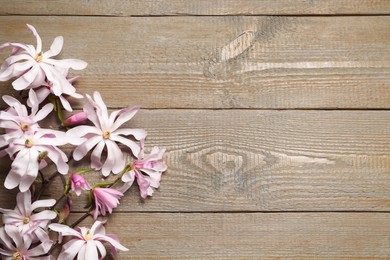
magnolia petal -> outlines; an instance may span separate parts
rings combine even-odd
[[[9,65],[11,65],[16,62],[26,60],[31,60],[34,58],[29,55],[25,53],[21,53],[19,54],[10,56],[4,61]]]
[[[50,103],[49,103],[42,107],[42,109],[38,111],[38,112],[34,117],[34,121],[38,122],[45,118],[53,111],[54,107],[54,105]]]
[[[38,110],[39,104],[35,91],[32,89],[30,89],[29,92],[29,96],[28,100],[29,102],[27,103],[31,104],[30,106],[32,110],[31,109],[31,114],[34,115],[36,114]]]
[[[102,133],[101,130],[93,126],[83,125],[82,126],[78,126],[71,129],[67,131],[67,136],[71,138],[78,138],[86,136],[88,134],[100,135],[101,137]],[[79,144],[74,144],[77,145]]]
[[[45,60],[45,64],[46,63],[63,68],[67,68],[65,69],[71,68],[75,70],[81,70],[86,68],[88,64],[87,62],[77,59],[70,59],[56,60],[48,58],[48,59]]]
[[[80,249],[78,253],[77,260],[86,260],[89,258],[86,258],[86,250],[87,244],[85,243],[81,249]]]
[[[93,234],[104,234],[106,233],[105,230],[103,223],[100,221],[95,221],[93,225],[91,226],[90,233]]]
[[[119,129],[114,132],[117,135],[126,135],[124,136],[130,135],[134,136],[137,140],[141,140],[146,138],[147,134],[147,132],[143,129]]]
[[[45,220],[51,220],[56,218],[57,216],[57,215],[54,211],[46,210],[45,210],[38,213],[32,215],[30,219],[34,221]]]
[[[46,240],[40,244],[24,253],[25,256],[29,256],[33,257],[36,256],[40,256],[46,254],[50,249],[53,244],[53,242],[49,240]],[[40,259],[42,259],[41,257]]]
[[[94,149],[92,153],[91,154],[91,167],[100,170],[103,164],[101,161],[101,157],[103,150],[105,146],[105,144],[104,140],[101,140]]]
[[[122,171],[124,168],[126,164],[126,162],[123,154],[121,150],[116,143],[109,140],[106,141],[107,149],[107,153],[113,156],[110,157],[113,158],[114,162],[114,164],[112,170],[113,173],[116,174]]]
[[[38,65],[34,65],[31,69],[22,76],[12,82],[12,87],[13,85],[14,89],[19,91],[28,88],[37,76],[38,74],[39,67]]]
[[[107,130],[105,129],[110,128],[109,122],[108,111],[106,106],[99,92],[97,91],[96,90],[93,94],[95,105],[96,103],[96,113],[98,117],[100,124],[102,130]]]
[[[148,193],[148,189],[150,186],[150,182],[149,178],[143,175],[137,171],[135,171],[136,173],[136,177],[137,181],[140,191],[140,193],[141,197],[145,199],[147,197]]]
[[[27,27],[31,30],[33,34],[36,38],[37,42],[36,51],[37,54],[41,52],[42,50],[42,42],[41,38],[37,32],[34,26],[33,26],[29,24],[27,24]]]
[[[29,160],[27,166],[27,170],[24,175],[21,176],[21,180],[19,186],[20,191],[24,192],[28,190],[29,189],[36,178],[37,177],[39,168],[38,155],[36,152],[30,152],[29,155]]]
[[[20,235],[19,228],[13,225],[5,225],[4,227],[5,231],[10,238],[12,238],[17,249],[26,249],[30,246],[32,241],[31,240],[28,236],[23,236],[23,237]]]
[[[106,250],[103,244],[99,241],[94,241],[96,246],[98,249],[100,253],[102,259],[106,256],[107,252],[106,254]]]
[[[77,161],[81,160],[98,142],[102,140],[102,136],[94,136],[88,139],[77,147],[74,151],[73,154],[73,158]],[[78,127],[77,127],[73,129],[80,128]]]
[[[91,240],[87,241],[85,256],[85,259],[98,259],[98,253],[95,241],[94,240]]]
[[[136,107],[138,106],[130,108],[122,109],[117,119],[111,128],[112,132],[116,130],[122,125],[126,122],[133,118],[135,114],[139,111],[140,107]]]
[[[53,41],[52,46],[51,44],[50,50],[46,51],[43,55],[44,58],[46,59],[57,55],[61,52],[63,45],[64,40],[63,36],[57,36]]]
[[[69,170],[69,165],[66,163],[67,159],[65,154],[59,149],[53,146],[54,147],[47,147],[48,151],[49,149],[48,155],[47,155],[50,159],[56,166],[59,173],[63,174],[67,174]]]
[[[19,116],[26,116],[28,115],[27,108],[23,105],[16,99],[10,96],[6,95],[5,94],[2,98],[6,104],[10,105],[9,106],[14,108]],[[12,117],[11,118],[12,120]]]
[[[27,192],[20,192],[18,193],[16,198],[17,204],[17,206],[22,215],[26,216],[31,214],[31,212],[35,209],[32,209],[31,204],[31,194],[30,190],[25,191]]]
[[[128,172],[123,175],[121,179],[123,182],[127,182],[131,184],[134,182],[135,178],[135,174],[134,170],[132,170]]]
[[[0,229],[0,238],[1,244],[7,248],[12,250],[15,247],[12,244],[12,240],[5,231],[5,229],[6,228],[2,227]],[[0,254],[12,256],[13,252],[9,253],[6,251],[2,249],[0,249]]]
[[[59,256],[58,255],[58,259],[67,260],[73,260],[75,257],[85,245],[87,243],[83,240],[75,239],[70,240],[70,241],[63,245],[62,250]]]
[[[54,205],[55,205],[56,201],[55,199],[46,199],[44,200],[38,200],[32,203],[31,206],[31,211],[33,211],[38,208],[42,208],[51,207]]]
[[[73,229],[68,226],[60,224],[54,223],[49,225],[49,228],[52,230],[62,234],[62,236],[74,236],[80,239],[83,239],[83,237],[80,233]]]
[[[10,190],[13,189],[19,185],[21,176],[18,174],[17,173],[15,170],[11,169],[11,170],[7,176],[4,183],[5,188],[10,189]]]
[[[51,93],[49,88],[45,86],[42,87],[37,89],[35,92],[37,96],[38,102],[41,103],[47,98],[50,93]],[[29,103],[28,105],[31,107],[31,106]]]
[[[120,136],[115,134],[114,136],[112,133],[111,138],[111,140],[121,143],[130,148],[133,154],[133,155],[137,156],[139,154],[140,150],[141,149],[139,145],[133,141],[124,137]]]
[[[110,237],[106,235],[97,234],[95,237],[96,240],[104,241],[109,243],[116,248],[122,251],[127,251],[130,249],[128,249],[122,245],[117,241]]]
[[[68,100],[61,95],[62,96],[59,96],[60,101],[64,109],[69,112],[72,112],[73,110]]]

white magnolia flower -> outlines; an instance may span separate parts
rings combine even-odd
[[[93,149],[91,156],[91,167],[98,170],[102,169],[102,174],[107,177],[112,171],[115,175],[124,169],[125,165],[125,159],[123,154],[117,143],[121,143],[131,149],[132,153],[136,155],[140,152],[140,146],[134,141],[125,137],[131,135],[138,140],[146,138],[146,131],[142,129],[119,129],[119,127],[132,118],[136,114],[139,109],[138,107],[126,108],[112,112],[109,117],[107,108],[102,99],[100,93],[95,91],[93,100],[89,95],[86,95],[88,102],[84,107],[84,112],[88,113],[88,118],[95,126],[89,126],[85,125],[76,127],[68,131],[67,133],[70,140],[76,140],[71,144],[78,145],[73,153],[73,158],[77,161],[81,160],[89,151]],[[104,148],[107,148],[107,158],[103,164],[101,157]]]
[[[12,189],[18,186],[21,192],[27,191],[35,180],[38,174],[38,170],[47,165],[46,158],[49,158],[57,167],[58,172],[62,174],[68,174],[69,167],[66,162],[68,161],[66,154],[57,147],[68,143],[65,132],[45,129],[32,133],[27,133],[21,137],[14,139],[12,145],[5,149],[11,158],[14,158],[10,171],[5,180],[4,186],[8,189]]]
[[[6,81],[16,77],[17,79],[12,82],[14,89],[19,90],[30,88],[38,87],[46,83],[46,77],[48,81],[53,83],[53,91],[57,96],[66,92],[64,89],[69,88],[73,88],[66,78],[58,68],[65,69],[71,68],[77,70],[84,69],[87,65],[87,63],[81,60],[75,59],[70,59],[56,60],[51,57],[57,56],[61,52],[63,45],[63,37],[59,36],[55,38],[49,50],[45,52],[42,52],[42,40],[34,27],[28,24],[26,24],[36,38],[37,42],[36,47],[28,44],[16,43],[10,43],[10,42],[0,45],[0,50],[4,48],[13,47],[10,57],[7,58],[1,67],[0,72],[0,81]]]
[[[60,224],[53,224],[49,225],[49,228],[55,231],[60,233],[61,236],[73,236],[74,238],[70,240],[70,241],[63,245],[62,250],[58,258],[62,260],[73,260],[77,254],[78,255],[77,259],[83,260],[102,259],[106,256],[106,250],[103,243],[107,243],[116,250],[128,251],[128,249],[122,245],[111,235],[107,234],[103,225],[101,221],[96,221],[89,230],[87,227],[81,227],[73,229],[68,226]]]

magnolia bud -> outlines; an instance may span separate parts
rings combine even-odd
[[[63,125],[66,126],[73,126],[81,123],[87,119],[88,118],[88,114],[85,112],[79,112],[67,118],[63,121]]]

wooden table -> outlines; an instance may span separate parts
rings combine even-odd
[[[24,24],[33,24],[39,32],[47,49],[56,35],[64,35],[65,43],[61,57],[81,58],[89,63],[87,69],[77,74],[81,76],[76,85],[79,93],[84,94],[99,90],[111,109],[139,104],[143,109],[128,126],[142,127],[148,131],[147,147],[157,145],[168,150],[165,159],[170,168],[163,176],[160,189],[150,199],[140,199],[136,188],[130,190],[107,224],[107,230],[118,235],[121,242],[131,250],[120,254],[122,259],[187,258],[213,259],[316,258],[390,258],[390,110],[390,0],[330,0],[326,1],[282,0],[181,0],[85,1],[1,0],[0,5],[0,42],[13,41],[36,43]],[[1,187],[0,207],[13,208],[15,191],[9,193]],[[9,94],[11,89],[8,83],[1,83],[0,95]],[[82,212],[84,203],[76,202],[73,209]],[[55,186],[47,195],[60,194]],[[4,165],[1,183],[8,169]],[[74,170],[83,165],[72,163]]]

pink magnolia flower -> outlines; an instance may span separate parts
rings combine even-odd
[[[77,140],[73,145],[78,145],[73,154],[73,158],[77,161],[81,160],[89,151],[93,149],[91,156],[91,167],[101,171],[104,176],[108,176],[112,171],[115,175],[124,169],[125,165],[125,159],[123,154],[117,143],[120,143],[130,148],[133,154],[138,154],[140,150],[139,144],[124,136],[132,135],[138,140],[146,138],[146,131],[141,129],[117,129],[123,124],[128,121],[139,111],[139,107],[127,108],[115,111],[108,115],[107,108],[103,101],[99,92],[94,92],[94,100],[87,94],[88,103],[84,106],[84,112],[88,113],[88,118],[95,126],[78,126],[66,132],[70,138]],[[103,164],[101,157],[104,148],[107,148],[107,158]]]
[[[78,77],[74,77],[70,79],[67,79],[70,84],[68,85],[64,88],[59,89],[58,87],[54,88],[53,82],[46,82],[40,87],[36,89],[35,89],[38,99],[39,103],[41,103],[51,94],[58,97],[64,109],[70,112],[72,111],[72,108],[69,102],[65,97],[64,95],[66,95],[79,99],[83,98],[84,97],[80,94],[76,93],[76,90],[72,84]],[[60,68],[57,68],[58,71],[59,69],[64,76],[66,78],[68,74],[68,69],[61,70]]]
[[[0,243],[2,244],[2,248],[0,248],[0,255],[2,255],[1,259],[12,260],[31,260],[29,259],[38,260],[54,260],[54,256],[42,256],[48,253],[53,244],[52,240],[47,240],[43,241],[37,245],[31,240],[29,236],[23,235],[19,232],[17,226],[7,225],[4,227],[0,228]]]
[[[82,112],[77,113],[70,116],[63,121],[63,125],[66,126],[71,127],[69,126],[74,126],[83,122],[87,120],[88,118],[88,114],[86,112],[82,111]]]
[[[95,200],[95,206],[94,219],[97,219],[100,211],[101,215],[105,216],[106,212],[108,212],[111,214],[113,209],[117,207],[119,204],[119,200],[122,196],[123,198],[123,193],[115,189],[109,188],[103,188],[97,187],[93,189],[92,193]]]
[[[87,66],[87,63],[81,60],[71,59],[56,60],[51,58],[61,53],[63,45],[63,37],[59,36],[55,38],[49,50],[43,53],[42,50],[42,41],[35,28],[27,23],[28,27],[36,38],[37,42],[37,46],[28,45],[19,43],[5,43],[0,46],[0,50],[7,47],[11,47],[13,48],[10,56],[5,61],[0,70],[0,81],[6,81],[17,76],[17,79],[11,83],[15,90],[23,90],[32,87],[37,87],[45,84],[45,78],[47,78],[49,82],[53,82],[53,93],[60,95],[61,93],[65,93],[64,89],[69,88],[69,89],[73,88],[64,75],[56,68],[67,69],[71,68],[79,71]]]
[[[63,245],[62,250],[58,258],[64,260],[73,260],[77,254],[78,255],[77,259],[103,259],[106,255],[106,250],[103,243],[107,243],[111,246],[118,250],[127,251],[129,250],[127,248],[120,244],[118,240],[114,239],[112,235],[107,234],[103,225],[101,221],[95,221],[95,222],[90,229],[84,227],[80,227],[73,229],[68,226],[60,224],[52,224],[48,227],[55,231],[60,233],[61,236],[73,236],[74,238],[70,240],[70,241]]]
[[[167,165],[162,160],[165,149],[159,149],[158,147],[154,147],[149,155],[144,156],[143,147],[143,141],[141,141],[142,147],[139,155],[137,160],[134,163],[131,170],[122,176],[122,181],[126,183],[121,190],[124,191],[130,188],[136,178],[140,191],[141,197],[145,198],[148,196],[152,196],[153,191],[152,187],[157,189],[160,185],[160,183],[162,172],[166,171]]]
[[[36,178],[39,170],[47,165],[46,158],[47,157],[57,166],[57,170],[62,174],[67,174],[69,167],[66,162],[68,161],[66,154],[56,147],[67,143],[66,133],[47,129],[43,129],[34,133],[26,133],[21,137],[14,139],[12,145],[5,149],[11,158],[14,158],[10,171],[5,180],[4,186],[8,189],[12,189],[18,186],[21,192],[27,191],[30,187]]]
[[[18,232],[22,235],[29,235],[35,242],[36,238],[42,241],[48,237],[44,230],[46,229],[48,225],[51,220],[56,218],[57,214],[51,210],[43,210],[37,213],[33,213],[36,209],[41,208],[51,207],[57,202],[54,199],[40,200],[31,203],[31,193],[28,189],[26,192],[19,192],[16,198],[17,202],[17,206],[13,210],[0,208],[0,212],[3,213],[3,224],[7,225],[11,225],[17,227]]]
[[[19,102],[19,101],[12,97],[7,95],[3,96],[3,100],[10,106],[8,110],[0,112],[0,127],[5,128],[6,132],[5,134],[0,136],[0,147],[3,147],[11,143],[12,143],[12,139],[17,138],[23,136],[25,132],[32,132],[36,131],[39,127],[38,122],[45,118],[53,109],[53,104],[46,104],[42,109],[38,111],[39,105],[36,94],[33,90],[30,90],[29,95],[29,102],[31,105],[31,114],[28,114],[27,107]]]
[[[81,175],[77,174],[71,174],[70,180],[71,182],[71,190],[72,190],[77,194],[75,195],[80,196],[83,189],[84,190],[90,190],[90,185],[86,179]]]

